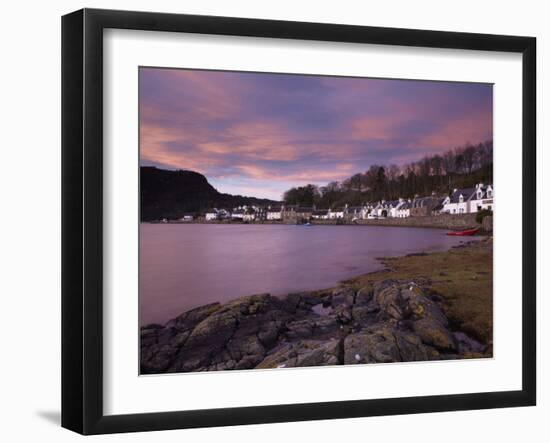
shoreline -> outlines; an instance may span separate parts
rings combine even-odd
[[[304,366],[492,357],[492,237],[460,244],[444,252],[416,253],[404,256],[379,258],[385,268],[341,281],[335,287],[278,296],[266,294],[244,296],[222,304],[214,303],[187,311],[162,325],[154,324],[141,327],[141,374],[155,373]],[[477,269],[481,262],[487,269]]]
[[[411,227],[453,230],[467,229],[475,227],[483,227],[475,219],[476,213],[470,214],[447,214],[432,216],[423,216],[400,218],[394,218],[363,220],[363,219],[354,221],[342,219],[334,220],[312,220],[309,222],[311,226],[373,226],[396,227]],[[240,221],[210,221],[200,220],[186,221],[172,220],[167,222],[155,221],[141,221],[140,223],[146,224],[191,225],[249,225],[253,226],[262,225],[269,225],[286,226],[301,225],[294,222],[286,221],[273,221],[269,220],[244,222]]]

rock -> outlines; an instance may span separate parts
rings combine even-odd
[[[269,368],[286,367],[322,366],[339,364],[340,342],[337,340],[321,341],[309,340],[301,340],[299,341],[285,344],[268,355],[256,368],[261,369]]]
[[[263,346],[267,348],[271,348],[275,344],[280,333],[284,326],[284,322],[280,320],[271,320],[261,324],[257,335],[259,339]]]
[[[183,346],[179,350],[168,370],[170,372],[183,372],[199,370],[204,367],[219,367],[252,368],[264,358],[265,348],[260,338],[260,332],[266,343],[273,343],[284,319],[289,315],[285,310],[281,300],[266,294],[260,294],[235,300],[215,310],[195,327]],[[280,317],[280,322],[274,321],[274,317]]]
[[[368,287],[363,287],[358,290],[356,294],[355,301],[355,305],[358,306],[362,306],[366,305],[372,300],[373,296],[373,292],[372,288]]]
[[[347,285],[325,293],[299,293],[280,298],[265,294],[242,297],[224,304],[212,303],[186,312],[163,325],[148,325],[140,329],[140,360],[142,373],[180,372],[369,363],[464,358],[492,355],[492,348],[483,346],[462,332],[450,332],[448,319],[440,307],[441,298],[422,289],[428,280],[398,281],[389,279],[356,290]],[[315,310],[322,302],[326,309],[322,316]]]
[[[456,344],[450,331],[444,327],[441,323],[428,318],[426,318],[413,322],[413,330],[424,343],[431,345],[441,350],[448,351],[453,351],[457,350]]]
[[[329,316],[327,317],[320,317],[315,319],[314,328],[314,332],[316,336],[330,334],[334,334],[338,329],[339,325],[334,316]]]
[[[486,347],[466,334],[462,332],[454,332],[453,335],[456,341],[458,347],[459,353],[478,353],[480,354],[486,351]]]
[[[349,324],[352,319],[352,308],[344,304],[343,304],[336,307],[332,310],[331,316],[337,323],[342,324]]]
[[[247,336],[246,335],[230,340],[227,345],[227,349],[232,361],[239,362],[235,365],[237,369],[241,369],[254,368],[258,363],[262,361],[265,355],[265,349],[256,336]]]
[[[381,282],[377,282],[374,286],[374,299],[381,311],[385,312],[389,317],[398,320],[405,318],[409,315],[408,305],[401,294],[403,288],[398,283],[392,280],[385,280]]]
[[[287,331],[285,333],[286,337],[291,340],[299,338],[306,338],[312,336],[315,325],[315,321],[312,319],[302,319],[304,320],[293,321],[286,324]]]
[[[338,288],[333,291],[331,300],[331,304],[333,308],[344,306],[348,307],[353,305],[355,300],[355,292],[353,288],[347,287],[341,287],[343,288]]]
[[[366,325],[375,323],[377,320],[377,313],[379,312],[379,308],[375,306],[354,306],[352,310],[352,320],[356,323],[360,325]]]
[[[145,350],[141,357],[140,373],[145,374],[152,374],[166,371],[167,370],[172,361],[173,357],[178,349],[177,345],[162,345],[160,346],[156,346]]]
[[[320,297],[315,294],[305,292],[301,293],[294,293],[287,295],[286,300],[288,303],[296,309],[300,309],[305,310],[309,309],[320,302]]]
[[[172,327],[181,330],[186,330],[194,328],[195,326],[203,320],[221,307],[220,303],[213,303],[211,304],[205,305],[191,310],[186,312],[172,320],[167,323],[165,327]]]
[[[351,364],[374,363],[386,363],[402,361],[419,361],[428,360],[434,357],[437,353],[425,346],[418,337],[410,333],[398,331],[387,326],[380,326],[374,329],[348,335],[344,341],[344,364]]]
[[[344,364],[350,364],[372,363],[383,362],[391,362],[402,361],[392,333],[386,329],[380,329],[375,332],[364,332],[352,334],[347,336],[344,341]]]

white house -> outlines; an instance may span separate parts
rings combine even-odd
[[[369,218],[376,218],[384,216],[383,214],[385,201],[380,201],[375,204],[372,209],[368,217]]]
[[[443,212],[451,214],[459,214],[468,213],[469,201],[473,195],[475,188],[466,188],[462,189],[454,189],[452,194],[445,199],[443,203]]]
[[[386,202],[387,217],[389,217],[393,218],[397,217],[397,211],[399,206],[403,203],[403,199],[398,199],[400,200],[395,200]]]
[[[253,209],[249,209],[245,211],[243,217],[243,221],[250,222],[250,221],[254,221],[256,218],[256,213]]]
[[[453,214],[474,213],[484,209],[493,209],[494,207],[493,199],[494,195],[494,191],[492,185],[485,186],[481,183],[472,188],[455,189],[451,195],[445,198],[443,202],[443,208],[442,212]]]
[[[206,221],[210,221],[217,220],[218,218],[218,211],[217,209],[214,209],[207,211],[205,215],[205,219]]]
[[[396,217],[396,209],[399,204],[399,200],[389,201],[383,200],[377,204],[372,211],[376,217],[381,218],[392,217]]]
[[[312,218],[315,219],[321,220],[325,220],[329,218],[329,210],[314,210],[312,213]]]
[[[476,190],[473,197],[470,201],[470,212],[477,212],[484,209],[493,210],[494,204],[494,195],[493,186],[491,185],[484,186],[481,182],[480,184],[476,185]]]
[[[347,204],[345,207],[335,208],[334,210],[330,209],[328,211],[328,219],[343,219],[347,210]]]
[[[281,207],[273,207],[269,206],[267,210],[266,215],[266,219],[269,220],[281,220],[282,218],[282,211],[285,209]]]
[[[244,218],[245,210],[241,209],[236,209],[232,211],[231,215],[231,219],[233,220],[237,220],[242,221]]]
[[[184,214],[182,218],[180,218],[180,221],[192,221],[194,218],[193,214]]]
[[[218,219],[226,219],[230,217],[230,212],[225,209],[219,209],[217,215],[218,215]]]
[[[410,201],[408,201],[402,200],[395,210],[395,217],[399,218],[403,218],[410,217],[410,212],[412,205]]]
[[[372,212],[374,208],[373,204],[368,203],[361,206],[347,207],[346,213],[347,217],[353,220],[367,219]]]

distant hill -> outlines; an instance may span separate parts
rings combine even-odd
[[[272,200],[220,193],[210,184],[204,175],[193,171],[181,170],[174,171],[161,169],[154,167],[140,167],[141,221],[152,221],[164,218],[171,219],[177,219],[182,217],[184,213],[199,213],[214,207],[227,209],[244,205],[267,205],[281,203]]]

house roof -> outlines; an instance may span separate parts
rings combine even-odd
[[[272,207],[267,210],[267,212],[281,212],[282,207]]]
[[[315,210],[314,212],[313,210],[313,215],[326,215],[328,214],[328,210]]]
[[[423,207],[424,207],[430,204],[437,204],[442,200],[444,200],[440,197],[432,196],[427,196],[423,197],[417,197],[413,199],[412,203],[412,207],[416,208]]]
[[[464,201],[468,201],[472,197],[476,190],[476,188],[466,188],[462,189],[458,189],[451,194],[450,198],[450,202],[453,203],[459,203],[460,194],[464,197]]]
[[[450,203],[458,203],[460,195],[462,194],[464,198],[464,202],[473,199],[477,199],[477,195],[478,187],[474,187],[472,188],[458,189],[451,194],[450,199]],[[493,189],[492,183],[491,185],[486,185],[481,187],[482,194],[480,199],[487,198],[487,190],[489,186]]]
[[[484,186],[481,188],[482,192],[481,199],[483,199],[490,198],[487,195],[488,188],[491,187],[492,191],[493,189],[492,183],[488,185]],[[477,194],[476,196],[475,194],[473,199],[477,199]],[[476,191],[477,193],[477,188]]]

